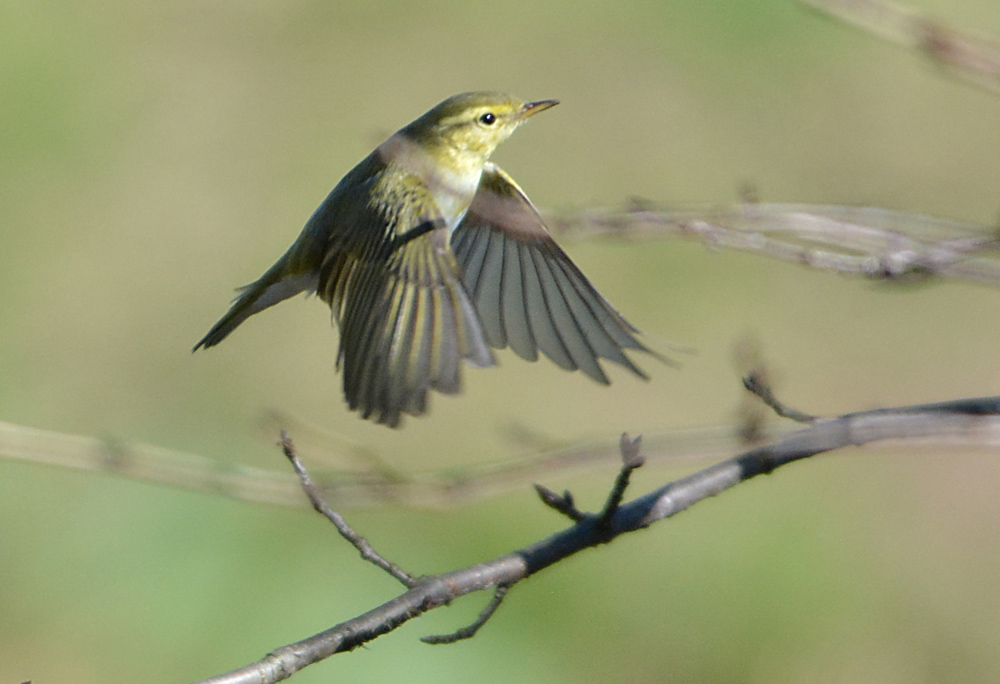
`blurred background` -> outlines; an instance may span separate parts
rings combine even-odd
[[[678,370],[638,357],[652,377],[646,384],[613,367],[610,387],[504,352],[499,370],[467,372],[461,398],[434,397],[432,415],[392,432],[346,412],[334,366],[338,338],[320,301],[294,299],[253,319],[218,348],[191,356],[190,348],[224,312],[235,288],[256,278],[282,253],[339,178],[386,136],[452,93],[490,88],[563,103],[518,132],[494,157],[544,209],[565,210],[622,204],[631,195],[678,207],[731,204],[749,184],[763,201],[866,204],[992,225],[1000,208],[1000,98],[948,77],[921,57],[873,39],[788,0],[593,2],[162,2],[11,1],[0,8],[0,420],[128,442],[143,441],[247,466],[286,467],[261,417],[276,409],[372,449],[402,471],[480,465],[516,454],[504,430],[513,424],[568,442],[736,422],[741,393],[733,345],[751,336],[775,368],[778,395],[799,409],[823,414],[995,393],[1000,383],[1000,292],[956,283],[898,290],[672,240],[639,245],[562,239],[567,250],[603,293],[650,337],[696,348]],[[994,453],[838,451],[760,478],[639,535],[581,555],[520,585],[476,640],[449,647],[425,647],[418,636],[455,630],[473,619],[487,597],[466,598],[348,655],[308,668],[294,681],[523,682],[969,682],[1000,678],[1000,467]],[[398,590],[309,511],[250,504],[102,475],[0,461],[0,682],[186,682],[229,671],[394,597]],[[509,495],[428,511],[385,506],[347,513],[384,554],[416,574],[441,572],[495,557],[564,527],[563,520],[540,507],[527,481]],[[993,0],[922,0],[913,6],[987,35],[1000,36],[1000,6]],[[556,490],[571,486],[582,507],[599,508],[616,469],[612,461],[581,476],[555,472],[543,482]],[[635,494],[692,470],[691,464],[647,467],[635,475]]]

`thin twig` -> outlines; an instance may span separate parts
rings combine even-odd
[[[421,638],[422,642],[433,645],[440,645],[449,644],[474,637],[479,630],[495,613],[502,603],[510,588],[510,585],[498,585],[493,598],[480,614],[475,622],[449,635],[426,636]]]
[[[752,372],[743,379],[744,387],[756,396],[779,416],[803,423],[810,423],[817,420],[817,417],[810,415],[787,406],[781,402],[774,396],[772,387],[766,381],[760,372]]]
[[[603,508],[597,519],[598,528],[608,530],[618,510],[628,486],[632,472],[643,465],[645,460],[640,453],[642,435],[632,440],[627,433],[623,433],[620,439],[620,448],[622,459],[622,465],[615,482]]]
[[[301,482],[302,487],[312,504],[314,509],[333,523],[340,535],[354,546],[359,552],[362,558],[382,569],[406,586],[412,589],[418,581],[395,564],[387,560],[376,552],[368,540],[353,530],[343,517],[327,504],[299,459],[292,441],[287,432],[282,430],[280,444],[285,455],[291,463]]]
[[[568,517],[573,521],[578,522],[586,518],[587,514],[579,510],[575,505],[574,497],[569,490],[565,490],[562,496],[544,486],[537,483],[533,485],[543,503],[548,506]]]

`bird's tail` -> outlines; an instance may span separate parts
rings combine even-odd
[[[287,275],[288,254],[273,265],[260,279],[239,289],[240,294],[234,301],[229,310],[195,346],[193,351],[214,346],[223,340],[237,327],[250,316],[299,293],[305,291],[315,291],[316,283],[316,275],[309,272],[297,275]]]

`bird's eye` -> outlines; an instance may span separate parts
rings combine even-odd
[[[479,117],[479,121],[485,125],[489,126],[494,124],[496,120],[496,116],[491,112],[487,112]]]

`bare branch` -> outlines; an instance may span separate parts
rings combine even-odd
[[[981,429],[995,431],[1000,423],[1000,396],[854,413],[830,419],[819,419],[804,428],[791,432],[773,441],[662,487],[619,507],[604,525],[598,516],[589,516],[570,527],[532,545],[489,562],[445,574],[423,578],[404,594],[365,614],[335,626],[326,631],[272,652],[264,660],[224,675],[207,680],[202,684],[269,684],[286,679],[299,670],[336,653],[348,651],[389,632],[409,620],[470,593],[496,587],[508,587],[584,549],[612,541],[616,536],[645,528],[758,475],[770,473],[781,466],[831,450],[885,440],[937,434],[969,434]]]
[[[923,282],[938,278],[966,281],[1000,288],[1000,241],[995,228],[882,209],[821,205],[744,204],[722,209],[672,211],[645,204],[619,209],[594,209],[571,214],[548,216],[553,227],[566,233],[634,240],[682,237],[698,240],[711,249],[731,249],[827,271],[891,282]]]
[[[526,576],[527,564],[523,558],[512,554],[489,563],[446,574],[420,580],[414,588],[373,610],[299,642],[277,649],[259,662],[223,675],[206,680],[204,684],[268,684],[286,679],[305,667],[337,653],[350,651],[394,629],[429,610],[448,604],[461,595],[492,588]]]
[[[273,505],[300,506],[309,504],[294,473],[242,466],[203,456],[141,443],[130,443],[49,431],[0,421],[0,459],[100,473],[246,501]],[[453,505],[510,491],[543,474],[574,471],[614,462],[620,452],[616,441],[562,442],[533,440],[520,446],[529,453],[525,456],[475,467],[411,473],[392,472],[376,464],[369,471],[333,471],[326,469],[313,477],[324,498],[342,509],[391,504],[419,507]],[[648,458],[679,463],[723,456],[732,452],[739,442],[732,428],[724,426],[646,435],[645,451]],[[368,454],[373,462],[378,456]]]
[[[645,463],[645,458],[640,454],[641,436],[633,440],[626,433],[621,436],[619,444],[623,464],[603,509],[597,517],[599,527],[608,527],[622,500],[629,483],[631,472]],[[544,504],[560,512],[576,522],[581,522],[591,516],[577,509],[572,493],[567,489],[563,495],[559,495],[542,485],[536,483],[534,486]]]
[[[904,5],[880,0],[799,0],[805,4],[883,39],[921,52],[953,73],[978,86],[996,92],[1000,92],[1000,46],[996,42],[952,29],[936,19]]]
[[[416,583],[415,579],[395,564],[387,560],[375,551],[369,541],[354,530],[339,513],[335,511],[324,501],[320,492],[299,459],[290,436],[282,430],[280,445],[286,457],[291,463],[314,509],[333,523],[340,535],[358,550],[362,558],[382,569],[406,586],[412,588]]]
[[[536,483],[533,485],[540,498],[544,504],[565,515],[575,522],[578,522],[586,518],[586,514],[576,508],[574,498],[570,491],[566,490],[560,495],[542,485]]]
[[[641,435],[633,440],[629,437],[627,433],[623,433],[620,440],[620,447],[622,459],[622,466],[611,491],[597,520],[598,527],[604,529],[610,529],[612,521],[619,508],[629,484],[631,473],[645,463],[645,459],[640,455]]]
[[[770,385],[759,372],[752,372],[743,379],[744,387],[759,398],[762,402],[772,409],[778,416],[790,419],[797,422],[808,423],[815,421],[816,417],[799,411],[783,404],[776,398]]]
[[[117,442],[0,422],[0,459],[12,460],[106,474],[258,503],[299,506],[309,503],[296,476],[292,473],[235,465],[211,458],[145,444]],[[378,505],[439,506],[483,498],[523,487],[524,482],[557,472],[568,474],[613,463],[620,453],[617,439],[566,444],[558,448],[550,441],[523,457],[457,471],[452,469],[411,474],[385,473],[382,469],[364,472],[322,472],[315,482],[326,500],[341,508]],[[748,442],[740,427],[725,425],[644,434],[643,452],[648,461],[676,465],[726,457]],[[992,449],[1000,445],[1000,421],[963,428],[896,436],[890,447],[932,449],[957,446]],[[787,425],[769,425],[754,432],[753,442],[773,440],[790,431]]]
[[[510,588],[508,585],[499,585],[496,589],[492,600],[480,614],[474,623],[449,635],[435,636],[426,636],[421,638],[422,642],[433,645],[440,645],[449,644],[474,637],[481,627],[491,618],[502,603]]]

